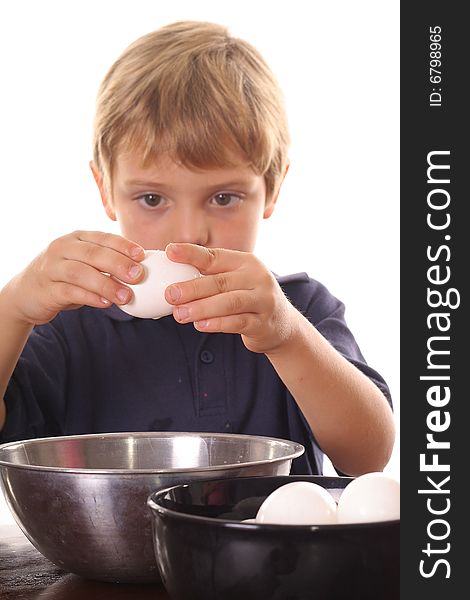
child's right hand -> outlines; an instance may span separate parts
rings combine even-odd
[[[14,307],[15,315],[19,320],[33,324],[41,324],[52,320],[59,311],[73,309],[85,305],[104,309],[112,304],[125,304],[131,299],[132,291],[116,279],[133,284],[138,282],[143,274],[143,268],[139,263],[144,257],[144,251],[142,247],[118,235],[93,231],[76,231],[55,240],[6,286],[5,291],[10,297],[10,306]]]

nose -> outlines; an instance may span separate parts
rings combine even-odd
[[[201,245],[207,245],[209,240],[209,231],[207,219],[203,211],[190,207],[181,207],[173,214],[172,233],[172,241],[176,243],[189,243]]]

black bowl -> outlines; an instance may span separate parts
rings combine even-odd
[[[172,487],[152,494],[147,501],[152,513],[153,537],[156,559],[164,585],[173,600],[394,600],[399,598],[399,520],[369,523],[324,525],[319,526],[255,524],[240,521],[255,517],[258,509],[266,497],[277,488],[292,481],[309,481],[328,488],[337,499],[352,477],[288,476],[253,477],[196,482]]]

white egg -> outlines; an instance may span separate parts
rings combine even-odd
[[[263,523],[301,525],[315,525],[336,523],[336,504],[332,496],[326,489],[315,483],[303,481],[299,481],[286,484],[278,488],[268,496],[258,510],[256,517],[256,523]]]
[[[190,280],[201,276],[198,270],[191,265],[173,262],[166,255],[165,251],[159,250],[146,250],[144,259],[140,262],[144,268],[144,277],[141,282],[134,285],[129,285],[133,293],[133,298],[129,303],[119,306],[123,311],[136,317],[157,319],[172,314],[173,306],[166,301],[164,293],[167,286],[174,283]]]
[[[338,523],[348,523],[373,522],[400,519],[400,485],[398,480],[381,472],[373,472],[365,474],[354,479],[346,486],[338,501],[337,513]]]

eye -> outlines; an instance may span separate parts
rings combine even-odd
[[[146,207],[153,208],[160,206],[164,202],[164,198],[158,194],[152,193],[147,193],[142,195],[138,199],[139,203],[140,203]]]
[[[211,199],[211,203],[221,207],[232,206],[236,205],[241,199],[239,195],[228,193],[218,193]]]

